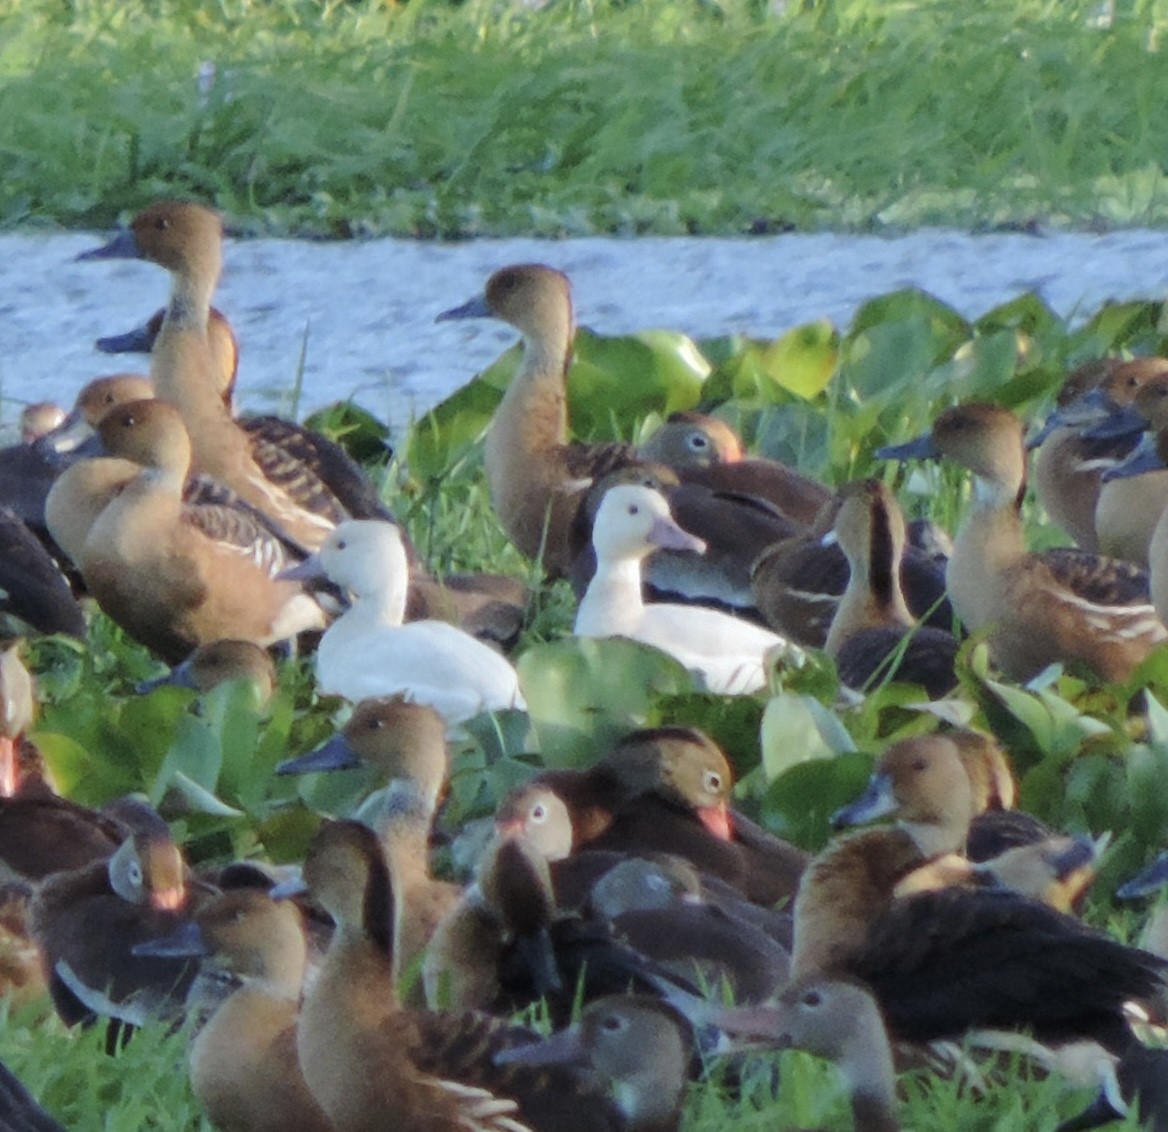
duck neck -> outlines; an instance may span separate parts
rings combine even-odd
[[[222,260],[221,249],[217,248],[213,251],[208,248],[203,255],[204,263],[171,273],[171,291],[166,311],[164,323],[172,328],[193,328],[201,330],[205,335],[210,316],[212,298],[220,276]]]
[[[891,626],[913,626],[914,620],[909,610],[900,584],[899,569],[903,551],[903,542],[897,540],[889,524],[887,512],[882,508],[874,508],[866,554],[848,555],[850,572],[849,581],[832,622],[825,645],[825,651],[834,658],[850,636],[863,629]]]
[[[892,1051],[880,1019],[870,1019],[857,1029],[844,1053],[840,1064],[851,1091],[851,1113],[855,1122],[856,1132],[899,1132],[901,1124],[896,1115],[896,1076],[892,1063]]]
[[[384,585],[375,591],[356,595],[356,602],[347,617],[360,610],[361,618],[383,626],[398,627],[404,623],[408,594],[408,583],[404,573],[400,574],[395,569],[386,576]]]
[[[634,628],[644,611],[640,559],[627,558],[612,562],[600,562],[579,607],[576,622],[576,633],[588,636],[610,636],[629,632]]]
[[[1000,573],[1026,555],[1020,509],[1024,481],[996,481],[977,477],[974,481],[974,507],[955,540],[954,551],[946,568],[946,585],[957,613],[970,631],[975,631],[994,620],[999,601]]]

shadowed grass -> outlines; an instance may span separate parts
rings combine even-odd
[[[1168,78],[1156,55],[1168,10],[1157,0],[1118,0],[1111,25],[1100,26],[1098,0],[880,3],[870,0],[809,2],[558,0],[538,11],[515,0],[412,1],[407,5],[175,0],[149,5],[101,0],[58,7],[45,0],[0,2],[0,161],[0,223],[103,224],[165,192],[213,200],[247,228],[339,236],[377,231],[450,237],[483,233],[720,232],[837,226],[865,229],[919,223],[1155,223],[1168,217],[1160,122]]]

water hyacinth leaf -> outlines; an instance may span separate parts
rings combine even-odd
[[[1066,334],[1066,324],[1035,291],[1026,292],[991,309],[975,321],[974,328],[978,333],[987,333],[995,330],[1008,329],[1018,330],[1033,338],[1047,338]]]
[[[1130,829],[1144,845],[1162,845],[1168,835],[1168,794],[1163,785],[1168,781],[1168,748],[1161,744],[1146,745],[1138,743],[1129,750],[1124,760],[1127,776],[1127,796],[1130,800]]]
[[[683,666],[663,652],[623,638],[597,639],[572,637],[527,649],[516,664],[538,747],[546,764],[555,767],[588,766],[615,738],[644,725],[657,698],[694,690],[694,680]]]
[[[839,358],[839,336],[830,320],[822,319],[796,327],[779,337],[764,350],[761,360],[765,371],[778,387],[807,400],[813,399],[826,389],[837,369]]]
[[[319,814],[303,806],[289,806],[272,814],[256,826],[255,834],[270,859],[275,862],[298,862],[303,861],[309,843],[322,822]]]
[[[337,402],[315,412],[304,419],[305,427],[322,434],[341,445],[353,459],[362,464],[375,464],[383,462],[393,454],[389,427],[367,410],[351,401]]]
[[[1161,324],[1162,304],[1157,301],[1135,301],[1131,302],[1106,304],[1081,327],[1069,335],[1069,352],[1084,359],[1093,359],[1123,350],[1148,354],[1163,353],[1164,329]]]
[[[1006,403],[1015,374],[1019,354],[1018,335],[1012,330],[1001,330],[978,336],[963,344],[949,361],[937,367],[930,375],[927,382],[928,395],[932,398],[946,398],[953,402],[977,400],[989,400]]]
[[[890,322],[880,322],[865,329],[849,333],[842,344],[840,376],[842,388],[848,392],[845,404],[862,405],[871,399],[879,403],[890,403],[902,398],[911,387],[918,387],[937,363],[937,345],[929,322],[925,317],[917,316]]]
[[[178,722],[174,742],[166,754],[148,793],[151,802],[157,805],[180,774],[188,782],[212,792],[216,789],[223,758],[222,748],[218,738],[206,720],[198,716],[186,714]]]
[[[574,360],[568,375],[569,411],[573,435],[581,439],[626,439],[628,423],[653,410],[665,415],[697,406],[702,394],[702,385],[712,368],[692,339],[680,333],[660,330],[619,337],[600,336],[582,328],[577,333],[574,346]]]
[[[62,794],[84,805],[98,805],[122,795],[140,790],[143,785],[135,767],[97,756],[89,749],[65,733],[37,730],[34,737],[46,765]]]
[[[907,288],[870,299],[858,309],[849,328],[849,336],[857,335],[880,326],[904,322],[914,322],[923,327],[925,336],[932,344],[932,365],[951,357],[960,344],[972,336],[972,328],[968,321],[953,308],[927,292],[917,288]]]
[[[763,796],[761,814],[767,828],[807,849],[816,850],[825,844],[830,834],[829,817],[861,794],[870,775],[873,761],[869,755],[853,751],[830,758],[817,758],[789,767],[770,784]]]
[[[761,729],[762,763],[768,780],[774,780],[791,767],[810,760],[826,758],[855,750],[855,743],[836,715],[812,696],[794,692],[782,692],[770,699],[764,712]]]
[[[245,816],[243,812],[223,802],[211,791],[178,770],[169,781],[165,797],[168,811],[175,807],[175,798],[180,799],[182,811],[188,814],[197,814],[222,818],[241,818]]]

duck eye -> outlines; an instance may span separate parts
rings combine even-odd
[[[633,516],[638,515],[640,510],[638,506],[634,504],[635,505],[629,505],[628,510],[628,515]]]
[[[717,792],[721,790],[722,784],[722,779],[721,775],[714,771],[707,771],[704,776],[704,784],[707,790],[713,792]]]
[[[704,435],[699,433],[691,436],[689,442],[691,447],[695,450],[703,450],[708,447],[709,443],[708,439]]]
[[[141,865],[135,861],[131,861],[127,871],[128,878],[134,887],[138,887],[142,884],[143,878]]]
[[[911,769],[915,772],[923,772],[927,767],[927,760],[923,757],[918,757],[911,765]]]
[[[341,539],[336,542],[335,547],[338,550],[342,550],[346,549],[347,544],[345,540]]]
[[[547,810],[544,804],[538,803],[532,807],[529,815],[531,820],[537,823],[541,823],[545,821],[547,816]]]
[[[613,1014],[606,1016],[602,1023],[603,1030],[609,1033],[617,1033],[624,1029],[624,1021],[620,1016]]]
[[[822,995],[817,991],[809,991],[802,997],[801,1002],[803,1005],[814,1008],[820,1006],[822,1002]]]
[[[164,231],[170,228],[170,220],[166,217],[158,217],[155,221],[155,228],[160,231]]]

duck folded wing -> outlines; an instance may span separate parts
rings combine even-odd
[[[226,549],[240,552],[273,579],[282,571],[297,564],[304,556],[303,552],[297,553],[292,544],[280,534],[264,516],[248,505],[240,506],[237,499],[233,504],[201,503],[197,505],[186,504],[183,509],[184,520]]]
[[[1124,945],[1039,902],[1004,891],[957,888],[930,892],[895,901],[870,931],[864,950],[848,970],[875,989],[891,1032],[901,1040],[926,1041],[959,1035],[972,1028],[1029,1028],[1040,1042],[1092,1038],[1113,1051],[1125,1048],[1132,1040],[1122,1009],[1125,1001],[1154,993],[1168,964],[1147,952]]]
[[[1152,612],[1149,575],[1147,570],[1133,563],[1118,559],[1103,557],[1072,548],[1051,548],[1036,556],[1051,572],[1057,581],[1083,600],[1107,606],[1121,606],[1146,607],[1148,612]]]

